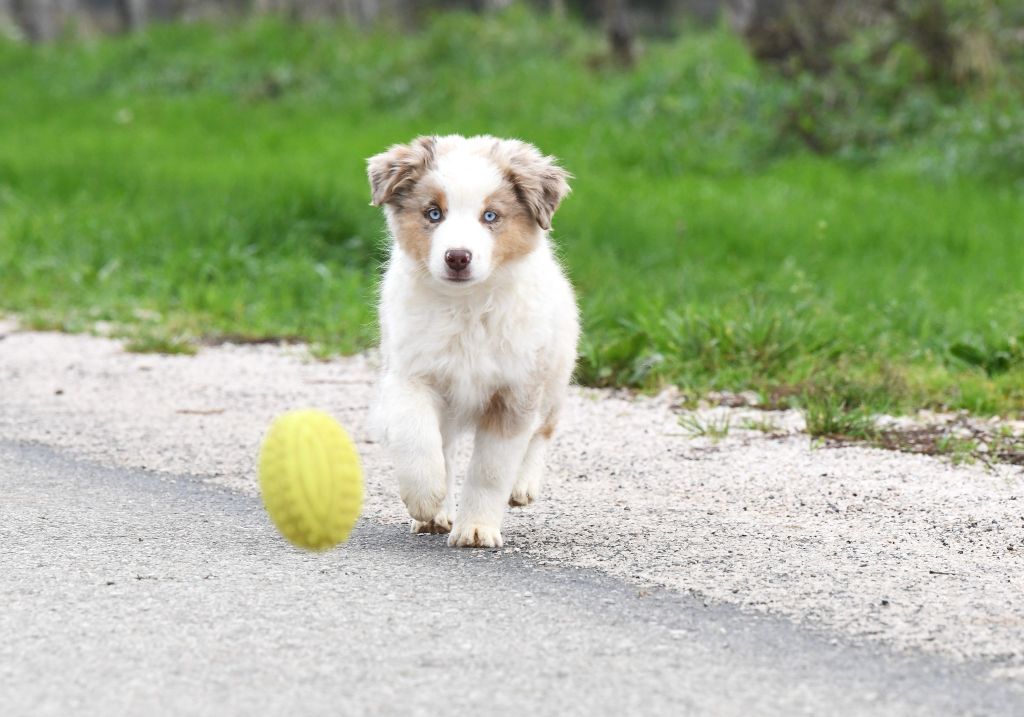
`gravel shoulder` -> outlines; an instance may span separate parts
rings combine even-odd
[[[638,587],[663,587],[713,605],[732,605],[748,613],[766,612],[850,643],[866,642],[980,664],[990,677],[1024,686],[1024,471],[1016,465],[956,466],[942,459],[855,447],[816,449],[804,435],[773,438],[736,428],[720,443],[687,437],[667,399],[633,398],[578,388],[553,449],[541,502],[511,514],[504,530],[507,554],[563,569],[592,568]],[[310,405],[332,412],[350,429],[362,454],[368,479],[364,521],[401,540],[406,520],[384,456],[366,431],[374,367],[366,356],[319,363],[301,347],[227,346],[205,349],[193,357],[127,354],[116,341],[95,337],[16,331],[12,323],[0,323],[0,438],[36,442],[108,466],[186,476],[248,496],[256,495],[254,460],[264,430],[276,413]],[[789,414],[774,417],[782,425],[796,420]],[[742,426],[741,409],[731,423]]]

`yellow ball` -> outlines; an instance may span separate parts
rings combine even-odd
[[[296,546],[312,550],[327,550],[347,539],[361,511],[363,496],[363,478],[358,453],[353,442],[338,422],[326,413],[316,410],[299,410],[280,415],[272,424],[263,442],[259,459],[259,480],[265,507],[273,523],[284,537]]]

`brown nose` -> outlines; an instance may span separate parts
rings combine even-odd
[[[445,256],[445,261],[448,267],[454,271],[463,271],[468,267],[472,259],[472,255],[470,251],[462,249],[454,249],[446,251]]]

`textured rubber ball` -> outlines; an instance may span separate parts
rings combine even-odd
[[[304,409],[283,414],[274,420],[265,437],[261,448],[258,467],[259,481],[264,505],[274,525],[285,538],[296,546],[311,550],[327,550],[347,540],[360,514],[363,500],[363,475],[358,453],[351,439],[339,423],[328,414],[320,410]]]

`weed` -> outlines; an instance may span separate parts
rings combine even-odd
[[[862,406],[850,407],[836,396],[806,396],[803,401],[803,413],[805,420],[807,433],[814,438],[831,438],[865,440],[870,440],[878,436],[878,429],[872,414]]]
[[[780,426],[775,422],[768,418],[763,418],[753,419],[747,418],[742,424],[742,428],[747,430],[758,431],[767,434],[776,434],[780,432]]]
[[[989,425],[970,420],[965,414],[951,423],[886,429],[878,432],[867,442],[871,445],[891,450],[937,456],[946,456],[955,464],[973,463],[979,461],[989,466],[998,462],[1024,465],[1024,437],[1015,433],[1008,425],[997,425],[994,429]]]
[[[951,345],[950,352],[953,356],[968,364],[983,369],[988,376],[993,376],[1005,373],[1015,367],[1024,365],[1024,335],[1020,336],[994,340],[990,339],[961,340]]]
[[[712,416],[702,419],[697,413],[685,413],[678,418],[678,422],[691,438],[702,437],[710,438],[713,442],[718,442],[728,436],[731,428],[731,417],[727,414]]]
[[[979,445],[978,441],[972,438],[961,437],[953,435],[944,435],[937,440],[935,446],[936,453],[948,456],[955,465],[974,463],[978,453]]]
[[[135,332],[128,337],[125,346],[126,350],[139,353],[179,354],[188,355],[194,355],[197,351],[197,345],[186,337],[174,336],[160,333],[140,332]]]

